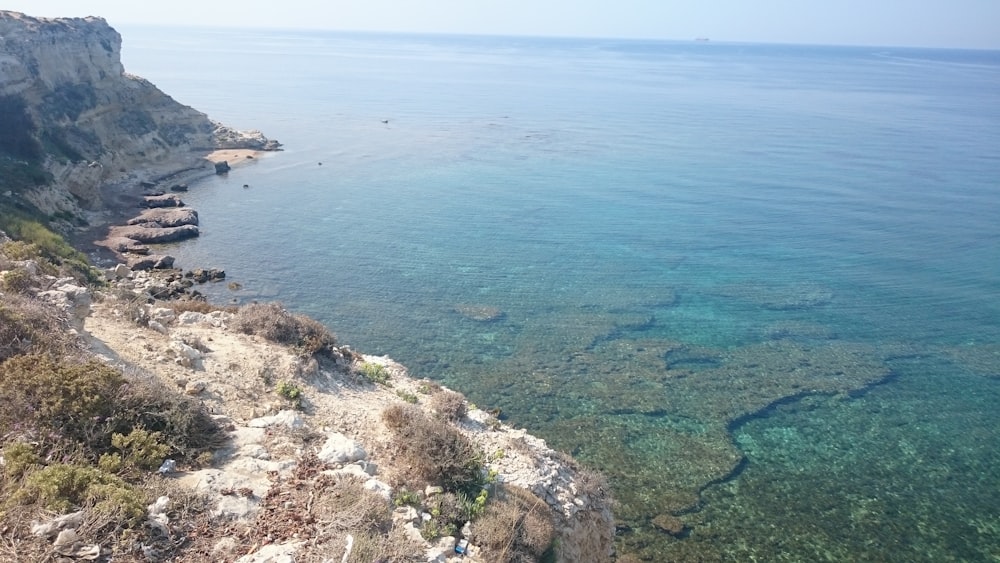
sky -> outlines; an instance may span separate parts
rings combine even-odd
[[[1,8],[43,17],[99,15],[113,26],[140,24],[193,25],[439,33],[630,38],[688,40],[700,37],[718,41],[846,45],[908,46],[1000,49],[1000,0],[483,0],[174,0],[146,2],[131,0],[5,0]]]

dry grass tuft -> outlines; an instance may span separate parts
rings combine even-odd
[[[539,561],[552,549],[555,536],[555,529],[549,506],[543,501],[526,489],[510,486],[497,487],[495,498],[486,507],[485,513],[472,523],[472,539],[474,543],[490,549],[486,560],[491,563],[526,563]]]

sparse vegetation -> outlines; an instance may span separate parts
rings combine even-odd
[[[397,396],[401,398],[405,402],[412,404],[416,404],[420,401],[416,395],[403,390],[397,390],[396,392]]]
[[[363,377],[374,384],[387,385],[390,380],[391,375],[387,369],[383,365],[372,362],[365,362],[361,364],[359,370]]]
[[[425,380],[420,381],[417,390],[419,393],[429,395],[434,393],[442,389],[442,386],[437,382],[425,379]]]
[[[74,526],[81,541],[101,544],[103,554],[125,561],[140,560],[139,545],[153,546],[164,560],[194,560],[211,555],[214,523],[207,500],[192,492],[176,490],[154,472],[166,458],[175,459],[185,469],[209,464],[225,436],[199,402],[164,386],[159,380],[135,369],[126,371],[88,358],[64,314],[32,294],[41,287],[32,260],[40,274],[65,273],[66,258],[60,257],[59,245],[31,226],[23,229],[35,242],[21,240],[0,244],[0,291],[0,423],[0,446],[3,452],[0,487],[0,526],[7,544],[18,543],[18,555],[32,560],[44,558],[52,540],[31,537],[27,523],[43,512],[80,512],[83,520]],[[325,468],[308,452],[299,462],[292,479],[282,476],[274,481],[257,522],[237,533],[246,547],[264,542],[311,538],[300,553],[307,561],[335,544],[342,550],[344,533],[351,533],[356,540],[349,561],[421,561],[422,551],[392,518],[392,505],[410,505],[431,516],[417,523],[424,538],[458,535],[465,521],[486,522],[473,530],[487,538],[500,535],[512,517],[489,519],[504,497],[497,497],[496,471],[484,475],[483,454],[452,423],[467,416],[465,397],[426,380],[415,389],[426,396],[433,417],[415,405],[422,401],[406,387],[395,392],[403,402],[383,411],[383,420],[392,433],[392,455],[409,470],[400,480],[413,488],[398,487],[392,503],[362,486],[363,480],[320,473]],[[230,327],[297,349],[301,354],[360,359],[346,348],[336,349],[336,338],[321,324],[272,304],[229,309],[198,300],[166,302],[175,313],[226,310],[235,314]],[[506,531],[513,535],[498,551],[524,558],[499,560],[528,561],[552,535],[520,503],[520,520]],[[145,525],[146,507],[167,487],[172,501],[181,498],[181,506],[171,511],[171,534],[188,534],[192,541],[180,544]],[[117,299],[129,322],[148,324],[152,298],[123,289],[111,291],[105,299]],[[276,394],[300,407],[307,390],[299,383],[267,372],[266,383]],[[376,384],[389,385],[392,370],[376,362],[353,363],[355,373]],[[430,483],[441,486],[443,492],[416,493]],[[204,345],[185,338],[184,342],[206,352]],[[254,497],[248,487],[232,494]],[[538,538],[523,529],[533,526]]]
[[[295,383],[286,380],[278,381],[275,391],[278,395],[292,403],[297,408],[301,408],[304,397],[303,394],[303,389]]]
[[[13,212],[0,213],[0,229],[16,240],[0,247],[0,252],[14,260],[22,260],[35,259],[42,271],[51,275],[64,275],[73,277],[81,283],[95,285],[102,283],[103,275],[90,265],[85,255],[75,249],[59,235],[48,228],[38,219],[34,219],[23,213]]]

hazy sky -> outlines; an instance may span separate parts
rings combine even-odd
[[[701,37],[727,41],[989,48],[1000,49],[1000,0],[513,0],[171,0],[146,2],[130,0],[5,0],[2,8],[40,16],[103,16],[113,25],[145,23],[416,32],[677,39],[683,40]]]

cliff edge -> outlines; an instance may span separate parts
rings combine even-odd
[[[215,149],[241,148],[274,151],[281,145],[256,131],[239,132],[213,121],[203,113],[179,103],[146,80],[126,73],[121,61],[122,36],[100,17],[44,19],[9,11],[0,11],[0,191],[0,203],[33,210],[81,226],[109,202],[103,188],[117,184],[137,188],[140,183],[186,170],[212,172],[212,164],[203,158]]]

